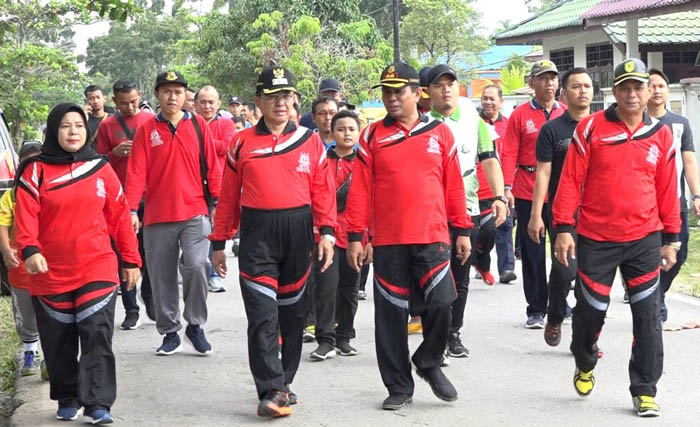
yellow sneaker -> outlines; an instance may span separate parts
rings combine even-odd
[[[415,334],[422,333],[422,325],[419,317],[416,321],[412,319],[410,320],[407,326],[408,334]]]
[[[655,401],[653,396],[642,395],[633,397],[633,403],[639,417],[655,417],[660,415],[660,407]]]
[[[592,393],[595,383],[595,378],[593,374],[593,369],[588,372],[583,372],[577,368],[574,376],[573,381],[576,391],[580,397],[588,397]]]

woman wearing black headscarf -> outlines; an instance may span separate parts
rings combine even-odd
[[[85,421],[95,424],[112,423],[110,409],[116,399],[116,382],[115,361],[111,343],[113,328],[116,287],[119,282],[116,256],[109,241],[112,237],[127,266],[121,272],[131,289],[139,276],[140,259],[136,237],[131,226],[129,209],[118,179],[108,162],[86,144],[89,134],[85,112],[76,104],[58,104],[48,115],[46,139],[40,155],[22,164],[17,174],[16,236],[19,252],[31,277],[30,289],[33,299],[40,337],[50,378],[50,398],[58,401],[57,419],[75,420],[81,407],[85,408]]]

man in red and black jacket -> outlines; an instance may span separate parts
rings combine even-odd
[[[302,347],[303,311],[313,252],[316,246],[324,272],[332,263],[336,214],[335,186],[323,146],[318,134],[304,127],[298,127],[288,119],[298,95],[291,72],[281,67],[265,68],[258,77],[255,101],[264,116],[256,125],[237,134],[229,148],[213,235],[209,236],[214,248],[214,265],[218,273],[225,277],[227,270],[224,250],[226,241],[233,238],[240,225],[240,242],[239,263],[241,290],[248,321],[248,340],[249,362],[260,401],[257,412],[259,416],[274,417],[291,415],[290,404],[296,403],[296,397],[289,389],[299,365]],[[315,245],[313,231],[315,225],[320,230],[320,242]]]
[[[578,395],[587,396],[593,391],[594,381],[593,371],[598,358],[596,343],[610,302],[610,291],[618,266],[628,288],[632,314],[634,339],[629,367],[630,389],[638,416],[658,415],[659,408],[654,399],[663,364],[663,347],[659,308],[660,300],[659,271],[670,269],[676,261],[676,253],[680,247],[679,236],[681,224],[673,137],[669,128],[644,111],[650,96],[649,79],[644,63],[636,59],[629,59],[615,67],[613,93],[617,102],[605,110],[582,119],[577,126],[563,168],[553,206],[554,225],[558,233],[554,250],[556,258],[565,266],[569,265],[567,255],[579,259],[575,292],[577,303],[573,316],[571,348],[576,360],[575,387]],[[571,234],[575,226],[578,237],[577,245]]]
[[[516,108],[510,116],[501,154],[502,167],[504,175],[505,192],[516,212],[518,227],[523,229],[518,233],[522,257],[522,266],[523,288],[527,302],[525,327],[529,329],[543,329],[545,316],[547,311],[548,293],[546,270],[546,251],[544,239],[537,243],[531,240],[526,232],[527,222],[531,215],[532,203],[536,171],[536,158],[535,153],[536,141],[541,128],[545,123],[562,115],[567,108],[555,100],[555,94],[559,85],[558,80],[558,71],[555,64],[548,60],[541,60],[533,65],[529,82],[530,87],[534,90],[535,96],[531,101]],[[546,224],[550,219],[543,217]],[[548,211],[545,205],[544,212]]]
[[[126,194],[132,213],[132,219],[135,229],[139,228],[138,208],[144,194],[143,238],[156,311],[156,327],[159,333],[165,335],[162,345],[156,350],[158,355],[171,355],[183,350],[178,332],[181,328],[178,283],[178,268],[183,278],[184,317],[188,324],[185,335],[200,355],[212,352],[202,327],[207,321],[207,258],[209,247],[207,236],[211,228],[208,205],[214,205],[218,197],[221,180],[221,173],[209,128],[202,117],[182,110],[186,97],[187,82],[179,72],[168,71],[157,75],[155,94],[162,108],[160,113],[140,126],[136,133],[127,166]]]
[[[396,63],[385,68],[381,75],[382,99],[388,114],[384,119],[369,126],[361,136],[346,208],[349,237],[347,254],[350,265],[359,272],[364,260],[363,236],[373,215],[374,220],[373,235],[375,283],[375,332],[378,363],[382,379],[390,394],[383,404],[383,409],[396,410],[413,400],[414,383],[411,373],[411,359],[415,365],[418,375],[429,382],[435,395],[442,400],[453,401],[457,399],[457,391],[439,367],[447,344],[451,319],[451,305],[456,298],[455,284],[450,271],[450,237],[448,226],[457,234],[456,242],[458,257],[465,264],[470,252],[469,234],[473,225],[467,213],[466,200],[453,134],[444,123],[419,114],[415,106],[421,94],[418,73],[406,63]],[[424,340],[410,359],[408,350],[406,320],[409,314],[422,317]]]

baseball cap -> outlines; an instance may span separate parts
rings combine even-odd
[[[228,105],[237,104],[242,105],[242,102],[238,97],[234,96],[229,98]]]
[[[550,72],[554,73],[558,75],[559,73],[555,63],[549,60],[542,60],[535,62],[531,70],[530,76],[535,77],[541,75],[545,73]]]
[[[382,71],[379,84],[372,86],[373,89],[383,86],[394,88],[400,88],[407,85],[411,85],[420,86],[420,79],[418,74],[414,68],[407,64],[399,61],[398,63],[390,64]]]
[[[440,64],[435,66],[430,69],[427,77],[428,81],[428,84],[436,82],[441,76],[446,75],[452,76],[456,80],[458,80],[457,74],[455,70],[448,66],[443,64]]]
[[[282,91],[292,91],[298,93],[295,87],[294,75],[286,68],[276,66],[263,69],[258,78],[256,85],[256,92],[260,92],[263,94],[270,94]]]
[[[187,88],[187,82],[181,73],[177,71],[172,70],[168,70],[157,75],[155,89],[156,90],[161,86],[165,84],[169,84],[173,83],[175,84],[179,84]]]
[[[641,60],[634,58],[630,58],[617,65],[614,71],[614,79],[613,86],[616,86],[626,80],[631,79],[646,83],[649,81],[649,75],[645,64]]]
[[[428,74],[431,68],[432,67],[423,67],[419,72],[419,76],[420,86],[423,90],[421,93],[421,97],[425,99],[429,99],[430,97],[428,93],[427,94],[428,82]]]
[[[319,92],[323,92],[330,91],[340,92],[340,87],[338,83],[335,79],[329,78],[325,79],[323,79],[320,83],[319,88]]]

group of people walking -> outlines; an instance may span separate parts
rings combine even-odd
[[[117,386],[112,340],[116,298],[120,287],[125,314],[121,327],[127,331],[140,326],[136,283],[141,275],[141,301],[163,339],[155,353],[168,357],[183,350],[180,329],[199,356],[214,351],[205,334],[208,291],[221,292],[229,269],[226,242],[237,239],[239,281],[246,313],[249,364],[259,399],[259,417],[288,416],[299,399],[290,388],[300,364],[305,328],[312,323],[318,347],[309,355],[314,360],[359,354],[352,344],[362,271],[373,265],[376,359],[388,395],[381,408],[396,411],[412,401],[415,386],[412,367],[442,401],[456,401],[459,393],[442,370],[450,360],[470,354],[461,337],[472,265],[485,283],[494,285],[490,255],[496,245],[500,283],[512,283],[516,278],[512,239],[513,213],[517,216],[528,329],[544,329],[544,339],[551,347],[560,344],[564,319],[572,314],[566,298],[575,279],[571,351],[575,360],[574,388],[580,396],[589,396],[595,385],[594,367],[601,353],[597,345],[617,268],[621,270],[633,315],[634,342],[629,369],[634,408],[640,416],[659,415],[655,395],[663,364],[661,325],[668,314],[662,299],[687,252],[688,232],[684,181],[689,185],[695,210],[700,212],[700,186],[688,121],[665,110],[669,78],[631,58],[615,68],[613,93],[618,103],[592,115],[593,82],[584,68],[572,68],[561,75],[553,61],[536,62],[528,79],[535,96],[506,118],[500,111],[502,92],[496,84],[484,88],[480,111],[460,96],[458,72],[444,64],[417,71],[403,62],[386,66],[377,84],[387,115],[369,126],[344,98],[336,80],[324,79],[309,117],[299,114],[300,97],[292,72],[282,67],[266,67],[257,78],[253,111],[246,119],[235,114],[243,103],[232,97],[232,117],[221,110],[220,93],[211,85],[193,91],[179,71],[159,73],[156,83],[157,115],[143,110],[140,90],[129,80],[119,80],[112,88],[115,113],[105,114],[102,88],[89,87],[90,116],[78,104],[59,104],[49,113],[44,144],[22,147],[15,185],[0,201],[0,248],[11,275],[17,327],[24,344],[27,373],[37,364],[40,339],[58,420],[74,420],[82,412],[90,424],[109,424]],[[408,348],[409,317],[420,323],[424,339],[411,356]],[[553,264],[547,280],[544,239],[549,232]]]

